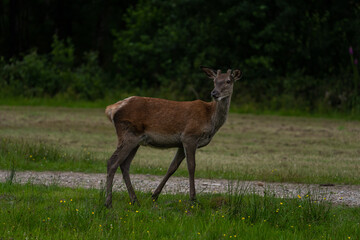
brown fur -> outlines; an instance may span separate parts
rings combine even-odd
[[[128,122],[138,130],[138,134],[141,134],[145,132],[155,132],[167,134],[179,134],[193,131],[200,132],[204,124],[210,124],[210,120],[212,115],[215,110],[215,102],[209,103],[198,100],[190,102],[180,102],[161,99],[135,96],[130,99],[124,106],[117,110],[112,119],[108,116],[115,124],[115,126],[122,122]],[[113,108],[112,104],[107,108]]]

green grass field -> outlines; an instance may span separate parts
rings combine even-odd
[[[289,182],[360,184],[359,172],[360,150],[360,122],[340,119],[268,116],[240,114],[230,114],[228,121],[217,134],[209,145],[197,151],[197,162],[196,177]],[[106,119],[103,109],[83,108],[37,107],[12,107],[0,106],[0,135],[1,139],[0,160],[0,169],[10,169],[14,166],[16,170],[55,170],[93,172],[106,172],[106,160],[110,157],[116,146],[116,138],[115,131],[111,123]],[[175,149],[163,150],[141,147],[132,164],[131,172],[164,175],[175,153]],[[181,176],[188,176],[185,162],[174,175]]]
[[[0,183],[0,239],[233,239],[357,239],[360,235],[360,207],[334,206],[324,201],[315,201],[316,196],[306,195],[296,199],[277,199],[269,192],[263,197],[253,194],[230,192],[226,194],[199,194],[197,204],[188,201],[188,195],[175,195],[163,194],[155,204],[150,197],[150,193],[137,192],[141,206],[129,204],[127,192],[114,192],[113,210],[104,208],[104,191],[94,189],[73,189],[51,185],[15,184],[10,177],[6,183]],[[332,119],[230,114],[228,121],[207,147],[198,150],[196,177],[315,183],[332,183],[359,184],[360,122],[337,119]],[[115,149],[116,139],[114,128],[104,115],[103,109],[81,108],[0,106],[0,169],[45,171],[49,170],[64,171],[105,172],[107,160]],[[164,175],[175,153],[175,149],[163,150],[142,147],[132,163],[131,172]],[[187,176],[185,162],[175,175]]]
[[[316,202],[311,200],[312,196],[304,196],[300,199],[277,199],[270,196],[260,197],[253,194],[247,195],[230,193],[225,195],[209,194],[200,194],[196,204],[189,202],[187,195],[164,195],[154,204],[150,197],[150,193],[138,193],[142,206],[128,204],[128,193],[114,193],[114,208],[109,210],[103,207],[104,196],[103,191],[93,190],[63,188],[55,185],[48,186],[27,184],[22,186],[9,182],[0,184],[0,239],[7,239],[233,239],[357,239],[360,234],[360,221],[359,208],[334,207],[323,202]]]

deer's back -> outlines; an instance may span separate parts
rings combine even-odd
[[[135,96],[123,100],[111,105],[106,108],[106,113],[110,120],[114,123],[115,127],[118,125],[125,125],[133,129],[133,131],[140,135],[142,134],[159,139],[164,138],[178,138],[185,134],[200,134],[210,128],[211,119],[214,109],[212,103],[208,103],[200,100],[184,102],[173,101],[162,99],[142,97]]]

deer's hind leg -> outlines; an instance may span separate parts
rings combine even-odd
[[[120,166],[122,172],[123,178],[125,183],[132,203],[133,203],[137,202],[137,198],[131,182],[129,173],[130,165],[139,147],[140,146],[138,146],[133,149],[125,160]]]
[[[138,142],[135,136],[123,136],[119,139],[119,143],[117,148],[113,154],[110,158],[107,163],[107,170],[106,193],[106,197],[105,206],[109,208],[112,206],[112,189],[114,176],[119,166],[120,166],[130,158],[129,164],[130,166],[131,161],[135,154],[138,147]],[[125,182],[129,190],[128,183],[130,181],[130,177],[126,178]],[[131,182],[130,185],[131,187]]]

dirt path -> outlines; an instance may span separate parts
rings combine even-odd
[[[229,191],[229,183],[235,189],[242,191],[256,192],[258,194],[263,195],[266,190],[278,197],[285,198],[296,198],[298,195],[303,196],[309,193],[318,198],[326,198],[326,201],[330,201],[336,204],[343,204],[349,206],[360,206],[360,185],[346,185],[324,186],[312,184],[276,183],[269,183],[250,181],[233,181],[218,179],[196,179],[196,185],[197,193],[225,193]],[[96,188],[98,189],[105,184],[106,174],[67,172],[40,172],[26,171],[24,172],[16,172],[14,181],[18,183],[26,183],[30,182],[36,184],[56,184],[61,186],[70,187]],[[154,190],[160,182],[162,177],[158,176],[136,174],[131,176],[133,184],[136,190],[146,192],[150,192]],[[188,179],[183,177],[171,177],[164,188],[163,193],[188,193]],[[114,181],[114,191],[125,191],[125,184],[123,183],[121,174],[116,174]],[[10,171],[0,170],[0,182],[4,182],[9,178]]]

